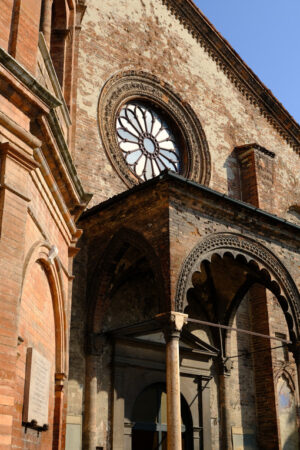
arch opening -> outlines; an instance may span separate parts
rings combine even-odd
[[[220,401],[225,404],[226,416],[220,423],[220,432],[229,439],[238,441],[240,437],[234,435],[235,428],[241,430],[244,441],[255,448],[263,448],[267,445],[266,436],[272,436],[272,444],[274,448],[280,445],[280,429],[279,392],[274,381],[277,371],[283,367],[289,367],[295,384],[297,384],[297,371],[292,348],[280,341],[259,337],[250,333],[259,333],[273,338],[296,342],[299,335],[299,293],[288,272],[280,261],[268,250],[261,245],[244,237],[228,233],[207,238],[191,252],[183,267],[177,288],[177,308],[195,319],[226,325],[234,328],[248,330],[245,334],[231,330],[221,330],[216,327],[210,327],[214,345],[220,349],[221,374],[231,376],[220,383],[223,387],[219,392]],[[268,404],[268,415],[265,414],[264,404]],[[198,329],[204,329],[205,325],[199,325]],[[231,428],[225,430],[229,423]]]
[[[186,305],[184,311],[189,317],[222,324],[230,325],[232,314],[236,312],[243,298],[253,285],[259,284],[272,293],[278,302],[278,306],[282,309],[285,321],[288,326],[288,338],[293,342],[296,338],[295,322],[289,307],[287,298],[283,295],[282,291],[277,281],[273,279],[272,274],[265,268],[260,268],[258,264],[254,261],[246,262],[244,255],[239,255],[235,258],[228,252],[222,256],[216,252],[212,254],[210,261],[206,260],[202,261],[200,265],[200,270],[195,270],[191,276],[191,287],[188,289],[186,297]],[[218,333],[215,329],[211,331],[216,335],[217,343],[219,343]]]
[[[90,308],[93,313],[89,315],[91,320],[88,325],[91,332],[104,332],[151,319],[160,312],[163,304],[163,279],[159,261],[152,247],[140,234],[124,229],[119,232],[111,241],[95,270],[89,292],[91,300]],[[97,276],[101,272],[101,280]]]
[[[167,450],[167,400],[166,387],[164,383],[154,383],[143,390],[136,399],[133,409],[132,416],[133,429],[132,430],[132,450],[139,450],[142,448],[145,450],[151,450],[154,448],[158,450]],[[185,450],[193,450],[193,426],[192,417],[187,402],[181,393],[181,416],[182,448]]]

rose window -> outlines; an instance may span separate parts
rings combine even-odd
[[[130,102],[123,106],[117,118],[116,125],[118,143],[127,164],[133,173],[143,181],[148,180],[160,174],[163,170],[168,169],[176,172],[180,172],[181,160],[178,146],[178,142],[172,130],[171,122],[163,116],[158,109],[149,105],[137,102]]]

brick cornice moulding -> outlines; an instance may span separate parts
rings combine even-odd
[[[192,0],[161,0],[180,22],[200,44],[226,75],[234,84],[243,95],[253,104],[259,108],[261,113],[278,132],[291,146],[295,150],[297,154],[300,154],[300,126],[271,92],[260,80],[235,51],[194,4]]]
[[[29,145],[33,149],[41,146],[41,141],[29,132],[27,131],[7,116],[7,115],[0,111],[0,125],[2,125],[25,143]]]
[[[74,222],[66,205],[58,187],[54,178],[47,163],[46,159],[41,150],[38,148],[34,150],[35,157],[38,161],[40,165],[41,171],[48,186],[52,194],[55,199],[61,213],[70,232],[73,237],[77,232],[77,228]]]
[[[71,121],[69,111],[66,104],[56,72],[48,49],[45,40],[44,36],[41,31],[39,34],[39,40],[38,45],[46,67],[52,86],[54,92],[56,97],[58,98],[61,103],[61,110],[65,121],[68,126],[71,125]]]
[[[273,159],[276,157],[275,153],[263,147],[256,143],[251,143],[253,144],[248,144],[240,146],[235,147],[235,150],[240,160],[244,158],[245,155],[254,150],[258,151],[260,153]]]
[[[9,142],[5,142],[0,144],[0,157],[1,165],[3,169],[1,170],[0,187],[1,190],[5,189],[11,192],[19,197],[26,202],[30,202],[31,198],[26,195],[23,190],[21,191],[18,185],[13,185],[16,183],[11,183],[7,175],[6,170],[6,162],[8,158],[13,161],[19,166],[19,170],[22,168],[29,172],[40,166],[34,159],[32,154],[30,154],[17,146]]]
[[[61,102],[46,89],[21,65],[10,55],[2,48],[0,46],[0,64],[4,67],[18,79],[30,92],[36,96],[49,108],[54,108],[61,105]]]
[[[76,210],[83,211],[92,196],[85,193],[71,159],[67,145],[58,119],[55,110],[55,108],[63,104],[46,89],[38,83],[36,79],[28,72],[12,57],[0,47],[0,86],[4,80],[3,95],[10,91],[18,93],[20,100],[16,106],[33,119],[39,116],[44,116],[49,126],[50,133],[57,145],[53,145],[53,150],[57,153],[56,157],[60,160],[64,175],[66,184],[74,201],[74,206]],[[24,138],[24,142],[30,141],[30,134],[24,130],[23,133],[16,123],[14,126],[19,134],[16,133],[19,137]],[[32,140],[32,147],[40,147],[44,136],[39,134],[40,139]],[[13,121],[7,122],[6,125],[12,128]],[[4,121],[4,115],[1,115],[0,120]]]
[[[221,193],[210,188],[183,177],[171,171],[165,171],[157,177],[151,179],[117,195],[85,211],[80,219],[80,223],[85,222],[85,228],[94,215],[98,221],[96,216],[106,209],[116,207],[119,201],[124,203],[129,196],[134,195],[138,192],[144,190],[158,189],[161,191],[164,186],[168,191],[169,201],[170,206],[172,195],[172,206],[179,202],[178,189],[180,189],[184,199],[197,198],[197,209],[201,211],[203,215],[223,222],[254,233],[258,236],[283,240],[294,250],[299,249],[300,241],[300,226],[286,220],[243,201],[234,199],[225,194]]]
[[[39,167],[39,163],[33,158],[33,155],[31,155],[14,144],[9,142],[3,142],[5,143],[0,143],[0,154],[3,158],[4,155],[14,160],[20,165],[24,168],[29,171],[33,170]]]
[[[83,211],[93,195],[85,192],[79,179],[71,158],[68,147],[63,134],[58,120],[54,110],[51,110],[47,116],[43,116],[39,118],[38,122],[40,129],[45,137],[47,137],[51,143],[51,147],[53,150],[54,161],[60,165],[61,171],[63,173],[68,191],[75,203],[75,208],[78,207]]]

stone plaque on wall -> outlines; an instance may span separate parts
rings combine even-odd
[[[23,423],[30,424],[35,427],[42,427],[48,424],[49,385],[50,379],[50,362],[36,350],[33,348],[28,348],[27,351],[26,365],[25,386],[24,396]]]

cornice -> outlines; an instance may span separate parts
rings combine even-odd
[[[42,145],[41,141],[29,132],[15,122],[7,116],[7,115],[0,111],[0,125],[2,125],[8,130],[14,134],[33,149]]]
[[[161,0],[180,22],[200,44],[245,97],[253,104],[259,108],[261,113],[275,128],[282,137],[290,144],[297,154],[300,154],[300,126],[271,92],[260,80],[235,51],[194,4],[192,0]]]
[[[4,67],[20,82],[37,98],[45,104],[49,108],[54,108],[62,104],[61,102],[39,83],[37,81],[30,73],[2,48],[0,46],[0,64]],[[15,85],[14,88],[16,89],[19,87]]]
[[[119,194],[85,211],[79,220],[80,226],[87,226],[88,222],[93,219],[98,220],[96,216],[108,208],[114,208],[121,202],[125,202],[128,197],[138,192],[159,188],[161,192],[164,185],[169,193],[169,204],[171,197],[173,204],[178,197],[179,188],[182,193],[181,203],[185,204],[191,194],[196,199],[197,208],[202,211],[204,215],[227,223],[249,231],[253,230],[257,236],[272,236],[276,239],[288,242],[291,247],[299,249],[300,241],[300,226],[286,220],[243,201],[234,199],[225,194],[221,193],[210,188],[183,177],[171,171],[164,171],[160,175]]]
[[[64,219],[66,225],[71,235],[71,236],[75,236],[77,232],[77,228],[68,208],[67,208],[64,200],[50,169],[46,159],[41,149],[37,147],[34,151],[34,155],[39,164],[40,169],[47,184],[53,196]]]
[[[60,107],[65,121],[67,126],[71,126],[71,120],[68,108],[67,107],[62,91],[51,57],[44,37],[43,32],[39,32],[39,37],[38,46],[40,51],[48,73],[52,86],[55,96],[61,103]]]
[[[51,148],[55,151],[52,154],[54,163],[60,167],[60,171],[64,174],[64,178],[67,182],[68,192],[71,197],[75,202],[74,207],[76,211],[72,211],[76,216],[78,208],[82,212],[90,200],[92,195],[85,192],[78,177],[76,170],[74,166],[58,120],[54,110],[51,110],[47,117],[45,116],[41,116],[38,121],[38,125],[41,133],[41,138],[47,136],[51,144]]]
[[[251,143],[253,144],[248,144],[240,146],[235,147],[235,150],[239,158],[242,157],[244,157],[245,154],[254,149],[263,154],[273,159],[275,158],[275,153],[263,147],[256,143]]]
[[[50,155],[60,161],[61,166],[61,173],[63,174],[69,194],[74,201],[72,213],[77,217],[84,210],[92,195],[85,193],[72,161],[64,135],[55,109],[58,107],[64,108],[64,103],[62,95],[60,100],[45,88],[23,67],[10,55],[0,47],[0,89],[12,102],[16,101],[16,106],[32,119],[31,124],[31,129],[36,128],[36,137],[24,129],[0,112],[0,124],[4,125],[17,136],[33,148],[39,148],[46,137],[51,135],[52,141],[52,149],[55,151]],[[65,109],[64,114],[66,125],[70,126],[70,119],[68,114]],[[41,121],[47,134],[41,133]],[[48,55],[41,53],[44,57]],[[54,92],[58,95],[58,90]],[[11,97],[11,92],[15,94]]]

